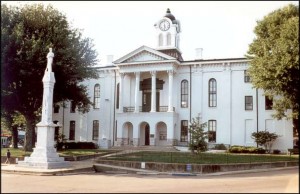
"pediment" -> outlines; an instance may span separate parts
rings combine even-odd
[[[154,61],[171,60],[175,60],[176,58],[170,56],[156,50],[149,47],[143,46],[139,48],[121,58],[113,62],[116,64],[125,63],[143,62],[150,61]]]

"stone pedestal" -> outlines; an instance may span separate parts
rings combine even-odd
[[[64,161],[64,157],[59,157],[54,146],[54,128],[57,126],[54,124],[48,124],[38,123],[37,126],[37,143],[35,148],[33,148],[33,153],[29,156],[31,157],[25,157],[24,161],[19,161],[17,166],[28,167],[36,168],[49,169],[62,168],[66,168],[70,166],[70,164],[68,161]]]

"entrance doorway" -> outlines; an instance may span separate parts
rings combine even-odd
[[[150,129],[149,124],[146,124],[145,129],[145,145],[149,145],[150,143],[149,136],[150,138]]]

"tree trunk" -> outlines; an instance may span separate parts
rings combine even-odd
[[[17,149],[18,147],[18,127],[17,126],[13,126],[12,129],[12,134],[13,148]]]
[[[25,151],[32,151],[32,149],[35,145],[35,119],[31,117],[25,116],[26,120],[26,127],[25,138],[24,147]]]

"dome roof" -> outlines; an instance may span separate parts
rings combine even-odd
[[[170,9],[168,8],[165,16],[163,16],[168,18],[173,22],[175,20],[176,20],[174,16],[173,14],[172,16]]]

